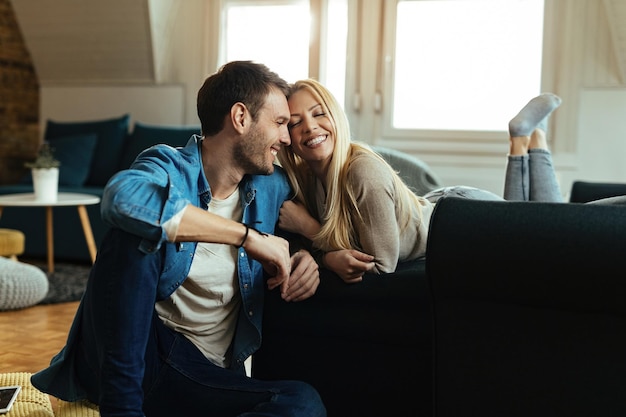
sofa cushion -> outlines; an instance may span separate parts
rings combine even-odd
[[[200,134],[201,130],[199,126],[164,126],[150,125],[136,122],[132,132],[129,136],[124,146],[120,160],[119,169],[128,169],[140,152],[156,144],[164,143],[176,147],[185,146],[192,134]]]
[[[73,136],[79,134],[96,134],[98,137],[95,147],[93,162],[86,183],[88,185],[95,185],[104,186],[109,179],[118,169],[120,156],[124,142],[128,132],[130,116],[127,114],[116,118],[88,121],[66,122],[59,122],[48,120],[46,126],[44,139],[48,141],[63,137]]]
[[[56,158],[60,162],[59,173],[59,185],[78,186],[82,186],[87,180],[93,160],[94,153],[98,138],[97,134],[85,134],[80,135],[51,139],[49,142]]]
[[[60,162],[59,173],[59,186],[80,186],[84,185],[88,177],[93,159],[98,136],[95,134],[84,134],[53,139],[49,141],[51,147],[55,157]],[[20,184],[33,185],[31,170],[29,170],[20,181]]]

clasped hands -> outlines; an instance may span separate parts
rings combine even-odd
[[[248,255],[262,264],[265,271],[271,276],[266,283],[271,291],[280,286],[281,297],[286,301],[301,301],[310,297],[315,293],[320,282],[318,264],[307,250],[301,250],[290,256],[288,241],[275,235],[263,234],[251,229],[244,247]]]

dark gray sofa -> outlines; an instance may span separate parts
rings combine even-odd
[[[347,285],[331,272],[321,269],[321,283],[314,297],[299,303],[284,303],[276,291],[267,291],[264,311],[262,347],[252,358],[252,375],[262,379],[295,379],[307,381],[318,389],[327,407],[329,417],[340,416],[429,416],[432,411],[432,314],[424,261],[418,261],[406,265],[404,271],[380,276],[366,275],[360,284]]]
[[[570,203],[496,202],[449,198],[439,202],[432,217],[426,259],[392,275],[366,276],[362,284],[346,285],[329,271],[322,271],[322,282],[315,297],[300,303],[285,303],[273,292],[267,292],[262,349],[253,357],[252,369],[254,377],[300,379],[310,382],[320,391],[330,416],[403,416],[626,415],[626,364],[623,353],[626,346],[626,284],[622,251],[626,248],[626,207]]]
[[[61,163],[59,179],[59,192],[87,193],[101,197],[107,181],[115,172],[129,167],[136,156],[143,150],[156,143],[164,143],[174,146],[184,146],[193,134],[200,134],[200,126],[159,126],[135,122],[131,129],[129,114],[114,118],[90,121],[72,122],[47,121],[44,139],[50,143]],[[87,263],[91,260],[76,207],[58,207],[53,209],[54,235],[54,259]],[[0,228],[9,228],[21,230],[25,235],[25,252],[21,257],[43,259],[47,255],[45,216],[45,209],[37,207],[5,207],[0,218]],[[100,243],[108,227],[100,218],[100,204],[87,206],[96,245]],[[24,179],[18,184],[0,185],[0,195],[15,193],[33,193],[33,188],[29,171],[25,170]]]
[[[626,243],[626,207],[618,205],[495,202],[449,199],[441,202],[435,210],[428,246],[426,272],[433,297],[434,327],[434,417],[564,416],[577,417],[626,415],[626,276],[624,258]]]

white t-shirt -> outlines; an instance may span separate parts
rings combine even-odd
[[[208,243],[199,243],[191,267],[188,277],[178,289],[167,299],[156,304],[157,313],[167,326],[183,334],[195,344],[211,362],[223,367],[228,367],[230,363],[230,355],[229,348],[233,338],[241,302],[237,271],[237,248],[231,245]],[[207,210],[223,217],[241,221],[242,211],[238,190],[224,200],[212,199]]]

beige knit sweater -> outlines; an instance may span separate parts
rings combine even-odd
[[[402,228],[396,199],[398,192],[394,186],[392,175],[388,167],[378,160],[365,154],[359,156],[351,163],[347,174],[349,183],[354,183],[358,206],[363,218],[353,220],[360,247],[353,248],[374,256],[376,260],[376,273],[383,273],[395,272],[398,262],[416,259],[425,255],[429,221],[434,207],[433,203],[420,197],[420,205],[412,208],[412,222],[406,227]],[[325,195],[321,182],[317,181],[316,200],[318,213],[323,213],[325,209]]]

